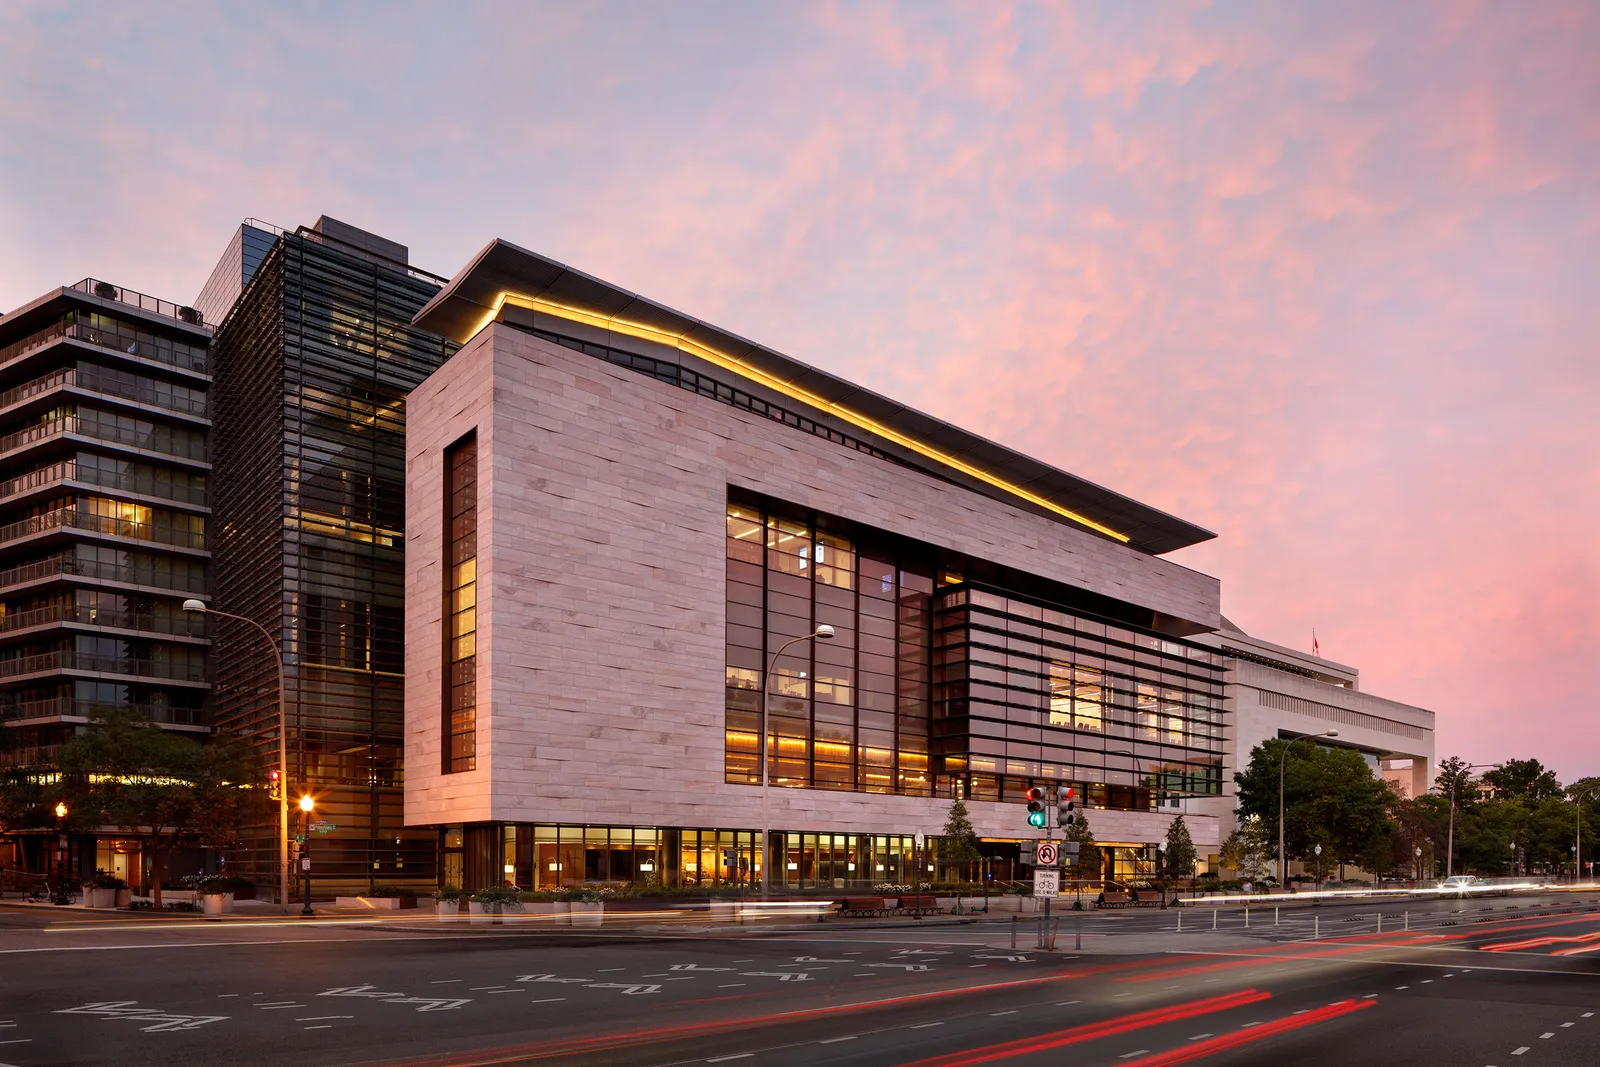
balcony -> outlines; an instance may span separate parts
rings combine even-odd
[[[145,331],[99,327],[63,320],[0,349],[0,367],[61,338],[73,339],[121,354],[140,357],[199,374],[209,374],[209,361],[204,349],[156,337]]]
[[[151,524],[85,513],[73,508],[63,508],[0,527],[0,544],[58,529],[74,529],[196,550],[205,550],[206,539],[203,533],[176,530]]]
[[[56,624],[71,624],[125,629],[158,634],[188,637],[205,637],[205,626],[203,617],[189,615],[163,616],[150,613],[135,613],[83,607],[68,603],[59,603],[35,609],[7,613],[0,617],[0,634]]]
[[[206,673],[203,664],[186,662],[172,663],[166,661],[119,656],[101,656],[69,650],[59,650],[0,660],[0,679],[64,671],[106,674],[204,684]]]
[[[206,463],[208,450],[203,441],[194,441],[168,436],[164,441],[156,432],[112,425],[72,415],[28,426],[22,430],[0,437],[0,455],[68,432],[162,455]]]
[[[0,409],[5,409],[30,398],[60,387],[73,387],[183,414],[204,418],[208,417],[208,405],[206,396],[190,397],[159,389],[154,382],[140,381],[132,383],[121,381],[109,374],[69,367],[58,370],[0,393]]]
[[[68,717],[91,719],[102,717],[111,706],[103,702],[80,700],[68,697],[56,697],[41,700],[25,701],[0,709],[0,722],[12,722],[17,720]],[[153,722],[181,726],[206,726],[201,709],[177,708],[166,704],[142,703],[129,705],[115,705],[116,708],[134,711]]]
[[[73,576],[183,593],[202,594],[208,592],[204,574],[191,574],[184,570],[155,573],[150,567],[121,565],[81,559],[70,555],[51,557],[0,570],[0,589],[7,589],[24,584],[64,576]]]
[[[157,482],[148,471],[116,473],[82,465],[73,460],[55,463],[20,476],[0,482],[0,502],[59,482],[77,482],[203,507],[208,505],[206,489],[189,484],[181,473],[164,482]]]

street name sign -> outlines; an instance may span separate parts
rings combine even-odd
[[[1056,898],[1059,894],[1060,884],[1060,872],[1052,868],[1037,867],[1034,872],[1033,894],[1035,898],[1040,899]]]

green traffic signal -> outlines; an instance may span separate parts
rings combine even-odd
[[[1046,824],[1046,817],[1043,811],[1028,813],[1028,822],[1031,827],[1038,828],[1043,828]]]

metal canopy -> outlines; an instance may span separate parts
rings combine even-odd
[[[738,336],[498,238],[489,244],[418,313],[412,323],[422,329],[464,343],[496,316],[507,300],[558,316],[568,314],[580,320],[604,319],[663,334],[662,344],[681,337],[692,355],[698,346],[749,369],[752,380],[773,379],[872,420],[893,433],[918,442],[971,467],[1126,536],[1131,547],[1156,555],[1214,538],[1212,532],[1093,483]],[[1095,531],[992,484],[916,452],[858,425],[850,432],[863,434],[917,465],[1007,503],[1041,513],[1080,530]],[[839,419],[840,413],[817,409],[826,418]],[[786,405],[810,406],[789,396]],[[618,347],[630,347],[625,336]]]

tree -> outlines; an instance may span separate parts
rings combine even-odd
[[[1183,879],[1192,879],[1198,859],[1198,855],[1183,816],[1179,814],[1171,823],[1166,834],[1166,846],[1164,854],[1167,875]]]
[[[1483,776],[1484,781],[1494,787],[1497,797],[1535,802],[1562,797],[1563,790],[1554,772],[1547,769],[1536,759],[1507,760],[1502,766],[1486,771]]]
[[[1274,846],[1267,841],[1263,821],[1257,817],[1251,816],[1241,820],[1240,825],[1223,844],[1220,856],[1222,866],[1237,873],[1245,881],[1258,882],[1266,878],[1271,872],[1270,860]]]
[[[978,845],[978,837],[963,800],[958,796],[952,800],[939,844],[939,856],[945,863],[961,865],[964,871],[963,878],[969,881],[970,865],[982,858]]]
[[[1441,762],[1435,778],[1435,786],[1441,796],[1447,799],[1453,798],[1458,810],[1471,805],[1477,800],[1477,790],[1470,784],[1472,775],[1468,762],[1460,757],[1453,756]]]
[[[204,745],[186,736],[165,731],[127,709],[112,708],[82,734],[63,745],[58,756],[63,786],[75,794],[74,819],[89,824],[111,824],[144,837],[151,854],[155,904],[160,907],[160,891],[168,852],[189,838],[220,848],[232,844],[251,804],[262,803],[250,785],[260,777],[254,749],[243,739],[222,733]]]
[[[1080,809],[1075,812],[1075,820],[1065,831],[1063,840],[1078,843],[1079,851],[1074,864],[1074,877],[1083,880],[1098,880],[1101,875],[1104,857],[1096,844],[1085,813]]]
[[[1391,823],[1389,806],[1394,796],[1386,783],[1374,776],[1361,755],[1352,749],[1322,747],[1302,738],[1289,742],[1272,738],[1253,748],[1247,768],[1235,774],[1240,815],[1260,818],[1270,840],[1275,847],[1278,833],[1279,765],[1283,759],[1283,791],[1285,807],[1285,846],[1288,854],[1305,859],[1319,842],[1329,863],[1357,862]]]

